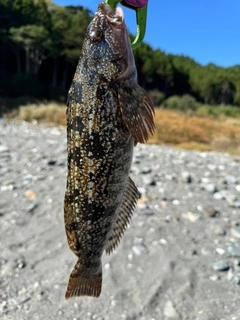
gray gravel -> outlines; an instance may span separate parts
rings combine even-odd
[[[68,247],[65,234],[63,219],[63,202],[66,180],[66,138],[65,129],[21,122],[10,123],[0,122],[0,319],[19,320],[55,319],[62,320],[121,320],[165,320],[170,319],[229,320],[240,319],[240,163],[240,158],[218,153],[201,153],[175,149],[168,147],[149,145],[136,146],[131,174],[141,194],[137,209],[118,249],[110,256],[103,256],[103,286],[100,298],[81,297],[65,301],[64,296],[69,274],[76,261],[75,257]]]

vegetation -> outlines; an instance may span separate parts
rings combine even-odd
[[[0,0],[0,94],[3,98],[7,96],[16,97],[24,95],[47,99],[56,99],[65,102],[68,89],[72,80],[76,65],[80,55],[85,31],[91,19],[92,12],[81,6],[72,6],[60,7],[48,0]],[[176,96],[183,96],[183,100],[177,102],[174,97],[165,104],[165,108],[198,109],[195,102],[201,102],[210,106],[217,105],[234,105],[240,108],[240,64],[230,68],[222,68],[212,64],[201,66],[192,59],[184,56],[177,56],[166,54],[159,49],[153,50],[150,45],[143,44],[134,51],[140,85],[150,92],[155,104],[160,105],[166,99]]]
[[[8,118],[15,118],[30,121],[34,119],[41,122],[50,122],[65,126],[65,106],[48,101],[56,101],[65,103],[68,90],[72,80],[80,54],[85,32],[93,14],[88,9],[81,6],[74,6],[60,7],[48,0],[0,0],[0,117],[8,111]],[[202,150],[217,150],[240,154],[238,144],[240,133],[240,64],[226,69],[212,64],[202,66],[189,57],[167,54],[159,49],[153,50],[150,45],[144,43],[134,51],[139,84],[148,91],[156,107],[156,133],[150,142],[173,144],[180,147]]]

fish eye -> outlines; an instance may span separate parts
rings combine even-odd
[[[100,42],[102,40],[103,36],[103,32],[101,30],[97,30],[94,32],[94,36],[93,37],[94,41]]]

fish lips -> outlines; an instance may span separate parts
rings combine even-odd
[[[123,29],[125,25],[124,20],[124,15],[123,10],[119,7],[118,7],[115,12],[107,3],[103,2],[101,2],[98,7],[99,10],[103,13],[107,20],[114,28],[119,29]]]

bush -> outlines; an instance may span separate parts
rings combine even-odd
[[[159,106],[163,103],[165,96],[165,94],[157,89],[152,90],[148,91],[148,93],[154,105],[154,106],[158,107]]]
[[[177,96],[177,95],[169,97],[164,103],[164,107],[168,109],[177,109],[183,111],[192,110],[196,110],[197,108],[197,103],[195,98],[190,95],[187,94],[182,96]]]

